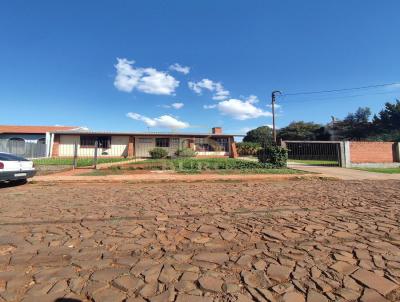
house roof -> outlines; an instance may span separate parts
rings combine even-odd
[[[0,125],[0,133],[7,134],[13,133],[18,134],[43,134],[49,132],[57,131],[61,130],[64,131],[68,130],[79,129],[79,127],[73,126],[29,126],[7,125]]]
[[[239,134],[229,134],[221,133],[223,134],[203,133],[196,133],[174,132],[117,132],[97,131],[75,130],[68,130],[64,131],[53,131],[52,133],[60,134],[77,135],[119,135],[142,136],[163,136],[196,137],[206,137],[210,136],[217,137],[230,137],[235,136],[240,137],[245,135]]]

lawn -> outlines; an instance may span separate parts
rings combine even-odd
[[[119,166],[115,166],[110,169],[114,170],[118,169],[125,170],[172,170],[181,173],[191,174],[202,173],[236,174],[301,174],[305,172],[284,168],[276,168],[268,164],[258,163],[260,162],[240,159],[226,158],[178,158],[176,159],[164,159],[140,161]]]
[[[73,158],[51,157],[53,158],[48,158],[34,159],[33,161],[35,165],[53,165],[68,166],[72,166],[73,162]],[[99,158],[98,157],[97,164],[108,163],[120,162],[129,160],[132,158]],[[77,166],[80,167],[91,166],[95,163],[93,158],[78,158],[77,162]]]
[[[289,159],[288,162],[301,163],[301,164],[312,165],[316,165],[318,166],[323,165],[327,165],[338,166],[338,162],[337,161],[327,160],[299,160]]]
[[[400,167],[395,167],[391,168],[352,168],[354,169],[364,171],[380,173],[391,174],[400,174]]]

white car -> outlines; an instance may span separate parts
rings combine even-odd
[[[19,181],[25,182],[29,178],[34,176],[36,172],[34,165],[32,161],[12,154],[0,152],[0,182],[7,181]]]

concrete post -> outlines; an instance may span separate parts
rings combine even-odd
[[[350,146],[350,142],[348,141],[344,141],[340,144],[342,145],[341,151],[341,166],[345,168],[350,168],[351,166],[351,161]]]

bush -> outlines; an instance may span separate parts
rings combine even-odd
[[[160,159],[165,158],[168,156],[168,152],[165,149],[161,148],[155,148],[151,150],[150,149],[149,153],[151,157],[151,158],[156,159]]]
[[[188,148],[182,148],[184,149],[180,149],[175,152],[175,155],[179,157],[190,158],[190,157],[194,157],[196,156],[196,152],[192,149]]]
[[[286,167],[287,165],[288,154],[288,150],[284,148],[277,146],[269,146],[267,147],[259,150],[257,156],[260,163],[272,165],[272,166],[277,168]]]
[[[189,159],[176,159],[172,160],[172,164],[176,170],[234,170],[257,169],[268,168],[272,166],[254,161],[250,161],[237,159],[227,158],[214,158],[194,159]]]
[[[249,142],[239,142],[241,143],[236,143],[238,154],[241,156],[253,156],[257,155],[258,150],[262,149],[261,148],[261,146],[259,143]]]

